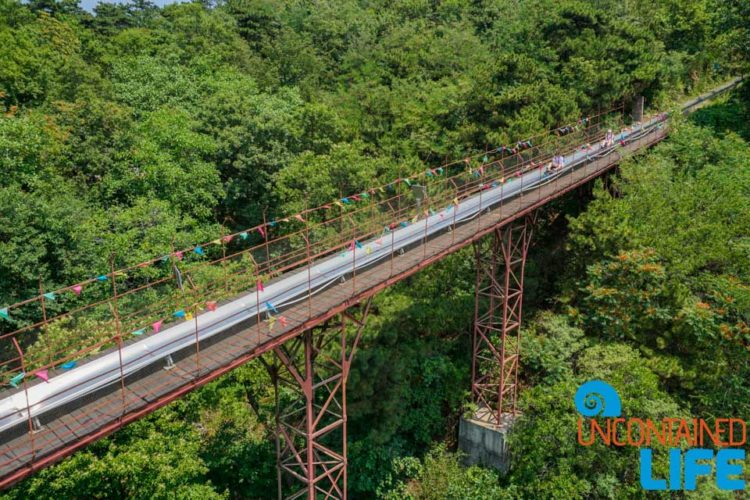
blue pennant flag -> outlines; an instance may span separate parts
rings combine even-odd
[[[266,304],[265,304],[268,310],[272,311],[273,313],[278,314],[278,312],[276,308],[270,302],[266,302]]]
[[[109,278],[105,275],[101,275],[97,277],[97,280],[101,282],[105,281]]]
[[[205,253],[201,246],[199,245],[195,247],[194,252],[197,254],[202,256],[206,254]]]
[[[61,368],[65,370],[69,370],[75,368],[77,364],[77,361],[73,360],[71,361],[69,361],[61,365]]]
[[[177,318],[184,318],[186,314],[184,310],[181,309],[173,313],[173,316]]]

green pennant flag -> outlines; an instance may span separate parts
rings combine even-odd
[[[9,383],[12,387],[17,388],[19,383],[24,379],[25,375],[23,372],[17,375],[16,375],[10,379]]]
[[[54,301],[56,300],[56,294],[53,292],[46,292],[48,293],[44,293],[44,297],[49,300]]]
[[[3,308],[1,309],[0,310],[0,318],[7,320],[10,320],[8,309],[9,308]]]

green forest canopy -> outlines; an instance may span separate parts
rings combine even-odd
[[[542,131],[643,94],[655,109],[746,68],[750,42],[748,4],[740,0],[564,1],[393,2],[236,0],[209,5],[196,2],[157,8],[148,2],[99,5],[91,16],[71,1],[0,2],[0,305],[36,294],[40,275],[47,288],[68,285],[108,267],[113,252],[122,266],[169,252],[172,234],[178,246],[215,238],[223,229],[241,229],[302,205],[327,203],[340,192],[358,192],[373,183]],[[614,188],[598,187],[586,212],[562,200],[548,209],[529,268],[528,337],[523,369],[525,414],[513,441],[519,457],[511,474],[500,481],[493,472],[459,468],[455,457],[440,447],[421,459],[435,441],[453,442],[455,422],[468,395],[468,331],[473,303],[473,261],[462,252],[379,296],[350,384],[350,488],[352,495],[438,498],[446,475],[456,497],[612,497],[623,491],[638,497],[633,456],[598,449],[582,457],[566,433],[576,381],[604,373],[635,392],[622,392],[625,407],[645,415],[682,413],[750,418],[748,342],[748,193],[748,100],[746,91],[703,111],[647,157],[625,164]],[[153,498],[269,497],[275,494],[274,450],[270,439],[273,396],[265,372],[255,363],[242,368],[8,491],[8,498],[142,497]],[[553,446],[525,448],[542,439],[553,439]],[[645,401],[638,387],[658,396]]]

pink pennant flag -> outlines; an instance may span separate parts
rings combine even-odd
[[[224,237],[223,240],[226,243],[228,243],[232,241],[233,237],[232,235],[228,235]]]
[[[160,331],[163,321],[161,320],[158,321],[152,324],[152,326],[154,333],[158,333]]]
[[[327,205],[323,205],[322,208],[325,209],[331,209],[331,205],[329,204],[325,204]]]
[[[181,251],[177,251],[176,253],[175,251],[175,256],[177,259],[178,260],[182,260],[183,258],[183,252]]]
[[[82,285],[76,285],[72,287],[73,292],[77,295],[80,295],[82,291]]]
[[[264,290],[264,287],[262,282],[261,280],[257,280],[257,290],[261,292],[265,291]]]
[[[305,223],[305,219],[299,214],[298,214],[294,216],[296,217],[295,218],[301,222]]]
[[[34,373],[34,375],[43,380],[48,383],[49,378],[47,369],[42,369]]]
[[[349,247],[349,251],[354,251],[355,247],[355,244],[353,240]]]
[[[382,245],[383,244],[383,240],[382,237],[380,238],[379,238],[374,242],[378,245]]]
[[[209,311],[215,311],[217,308],[217,302],[213,301],[208,301],[207,300],[206,305]]]
[[[258,226],[260,227],[257,227],[257,231],[261,234],[261,236],[265,238],[266,234],[262,227]]]
[[[280,316],[278,317],[280,324],[281,322],[282,327],[286,327],[287,325],[287,320],[284,316]]]

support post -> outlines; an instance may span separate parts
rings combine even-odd
[[[516,414],[518,379],[517,373],[520,353],[520,331],[523,296],[523,281],[526,258],[536,217],[536,211],[521,220],[495,230],[489,249],[482,247],[481,243],[475,243],[477,274],[475,297],[475,315],[472,352],[472,398],[479,408],[476,418],[494,426],[504,425],[504,420]]]
[[[279,498],[347,499],[347,437],[346,386],[352,360],[370,309],[370,298],[365,303],[347,311],[321,327],[312,329],[274,349],[278,362],[278,370],[269,370],[277,390],[277,447],[279,478]]]

